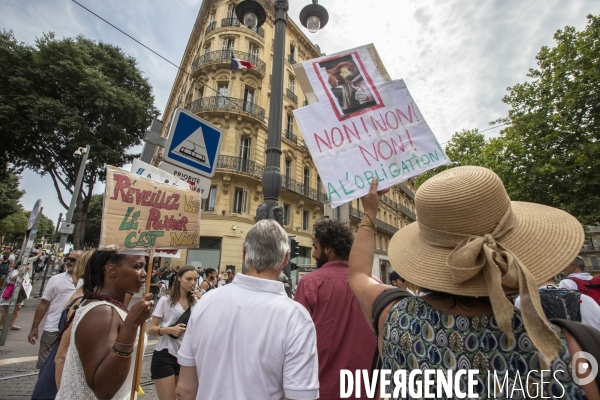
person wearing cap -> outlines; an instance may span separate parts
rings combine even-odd
[[[594,382],[579,387],[570,376],[572,361],[581,367],[580,361],[570,357],[582,348],[569,333],[548,322],[541,307],[538,285],[555,275],[571,262],[581,248],[584,238],[582,226],[574,217],[563,211],[539,204],[511,201],[499,177],[490,170],[482,167],[466,166],[447,170],[427,180],[416,193],[415,202],[418,220],[398,231],[390,241],[389,256],[392,266],[405,279],[423,289],[423,296],[405,298],[389,305],[383,310],[378,321],[379,345],[383,369],[413,371],[430,369],[453,370],[479,369],[477,392],[481,395],[488,393],[487,374],[495,371],[503,377],[506,370],[512,380],[515,371],[538,382],[542,381],[545,397],[551,391],[564,389],[568,398],[597,398],[598,389]],[[364,213],[350,256],[350,285],[366,317],[370,321],[374,302],[388,287],[377,283],[370,278],[373,259],[375,220],[380,195],[388,191],[377,192],[377,180],[373,179],[369,193],[361,199]],[[519,292],[521,299],[521,310],[515,309],[505,295]],[[550,370],[549,375],[540,376],[541,369]],[[461,382],[466,385],[466,375]]]
[[[407,286],[406,280],[401,277],[396,271],[393,271],[389,273],[389,277],[390,283],[391,285],[403,290],[409,290]]]
[[[600,277],[596,277],[585,271],[585,265],[583,260],[579,255],[563,270],[563,274],[568,277],[560,281],[559,286],[561,288],[580,291],[584,294],[591,296],[594,301],[600,306]]]

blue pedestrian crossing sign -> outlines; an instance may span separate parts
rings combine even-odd
[[[166,162],[210,178],[214,175],[218,160],[223,135],[221,130],[208,122],[182,108],[177,108],[174,113],[169,131],[163,159]]]

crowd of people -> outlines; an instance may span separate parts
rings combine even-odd
[[[415,199],[418,221],[399,230],[390,241],[388,253],[393,268],[387,285],[372,275],[377,213],[380,193],[374,178],[369,194],[361,199],[364,213],[357,231],[341,221],[324,218],[314,223],[312,256],[318,268],[300,279],[292,300],[279,278],[290,257],[287,232],[273,220],[258,221],[247,233],[241,252],[247,270],[244,274],[185,266],[154,265],[149,293],[130,306],[131,295],[140,292],[147,278],[147,258],[108,251],[72,252],[66,260],[66,272],[51,278],[35,315],[28,340],[33,343],[39,338],[39,322],[48,314],[40,339],[38,366],[42,368],[33,399],[128,399],[131,391],[140,327],[149,319],[147,334],[158,338],[150,363],[151,376],[160,400],[223,399],[340,399],[342,388],[340,371],[369,371],[375,364],[391,371],[478,369],[476,392],[483,399],[494,389],[494,398],[518,398],[491,387],[487,373],[508,373],[514,383],[517,374],[538,383],[539,392],[521,397],[600,399],[598,381],[582,381],[573,376],[576,364],[585,361],[573,357],[587,346],[568,322],[588,327],[592,340],[600,340],[600,297],[600,279],[585,272],[579,254],[584,240],[583,228],[574,217],[558,209],[531,203],[511,202],[499,178],[492,171],[478,167],[457,167],[436,175],[420,186]],[[378,398],[360,381],[352,398]],[[392,394],[398,383],[393,380],[381,385]]]

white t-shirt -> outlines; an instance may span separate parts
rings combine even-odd
[[[574,290],[579,290],[579,289],[576,282],[569,278],[573,277],[582,280],[589,281],[593,278],[589,273],[585,272],[569,274],[567,278],[560,281],[559,286],[560,288],[564,288]]]
[[[162,320],[159,326],[162,328],[172,326],[185,311],[178,302],[175,306],[171,306],[169,295],[165,295],[159,299],[152,316],[160,317]],[[174,340],[169,334],[165,334],[159,337],[155,347],[155,351],[167,349],[170,354],[176,357],[185,334]]]
[[[68,301],[75,291],[81,287],[83,283],[82,279],[78,280],[77,286],[74,285],[71,277],[66,271],[50,278],[41,298],[50,302],[45,325],[43,330],[50,332],[57,332],[61,314]]]
[[[318,364],[315,327],[307,310],[300,304],[288,298],[281,282],[237,274],[232,283],[206,293],[194,307],[178,356],[179,365],[197,368],[199,388],[196,399],[246,399],[281,400],[286,397],[294,399],[315,399],[319,398]],[[228,376],[235,370],[235,385],[225,385],[214,377]]]

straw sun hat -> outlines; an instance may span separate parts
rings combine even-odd
[[[428,289],[457,295],[490,297],[495,317],[503,331],[509,332],[514,308],[504,295],[510,293],[520,293],[523,304],[521,310],[525,326],[534,344],[546,358],[554,359],[560,347],[560,342],[546,321],[539,300],[538,285],[560,272],[576,257],[584,241],[584,234],[581,224],[570,214],[554,208],[533,203],[511,202],[499,177],[490,170],[481,167],[467,166],[447,170],[426,181],[418,190],[415,199],[418,221],[407,226],[396,233],[390,242],[389,256],[394,269],[409,282]]]

